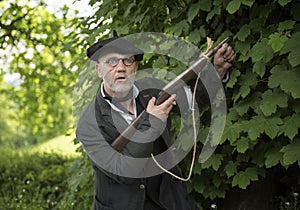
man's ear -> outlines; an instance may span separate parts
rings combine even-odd
[[[96,71],[98,75],[99,78],[102,78],[103,76],[101,68],[99,63],[97,63],[95,67],[96,67]]]

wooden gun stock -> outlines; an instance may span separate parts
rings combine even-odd
[[[167,99],[174,93],[179,89],[181,88],[194,77],[200,73],[203,68],[207,63],[209,57],[210,57],[220,48],[221,48],[224,43],[227,42],[228,38],[229,37],[227,37],[215,47],[204,54],[190,67],[183,72],[175,78],[169,83],[161,90],[157,99],[156,100],[156,105],[158,105],[162,103]],[[139,124],[141,117],[145,111],[144,109],[135,119],[115,140],[112,144],[112,147],[116,150],[120,152],[122,152],[124,148],[125,148],[129,141],[128,137],[129,138],[132,137],[135,132],[136,129]]]

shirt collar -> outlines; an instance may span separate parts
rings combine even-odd
[[[117,111],[121,113],[125,113],[125,112],[114,104],[108,99],[107,98],[104,91],[104,85],[102,82],[100,90],[101,92],[102,97],[106,100],[113,110]],[[136,97],[139,95],[139,91],[137,87],[136,87],[134,83],[133,86],[132,91],[133,91],[132,95],[132,99],[138,98]],[[136,107],[135,100],[133,100],[134,106],[134,111],[136,115]]]

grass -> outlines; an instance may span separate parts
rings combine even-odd
[[[74,145],[73,140],[75,138],[74,135],[69,136],[63,135],[56,137],[44,143],[34,146],[33,145],[30,149],[31,152],[36,153],[34,152],[45,153],[55,153],[63,156],[74,157],[80,154],[76,152],[76,149],[80,146],[78,145]]]

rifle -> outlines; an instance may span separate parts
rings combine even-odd
[[[201,72],[202,68],[206,65],[208,58],[212,56],[216,51],[222,47],[222,46],[229,38],[227,37],[215,47],[207,52],[207,53],[202,54],[199,59],[191,66],[175,78],[162,89],[159,94],[155,104],[158,105],[162,103],[167,99],[180,88],[181,88],[196,75],[197,75]],[[112,147],[116,150],[120,152],[124,151],[123,150],[129,142],[130,140],[127,138],[133,136],[134,133],[136,129],[139,124],[141,117],[145,110],[143,110],[125,130],[118,136],[112,144]]]

